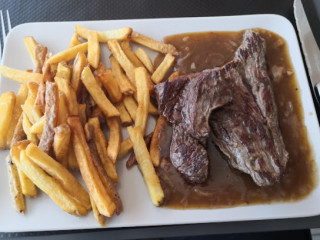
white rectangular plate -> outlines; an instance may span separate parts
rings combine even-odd
[[[319,167],[320,161],[320,137],[319,126],[309,88],[296,35],[293,27],[287,19],[277,15],[249,15],[245,16],[190,18],[160,19],[123,20],[80,22],[29,23],[18,26],[11,31],[7,39],[4,52],[3,65],[23,70],[32,68],[32,63],[23,43],[23,37],[32,35],[40,43],[47,46],[49,50],[55,53],[67,48],[74,31],[74,25],[79,24],[95,30],[107,30],[129,26],[135,30],[158,40],[168,35],[189,32],[212,31],[235,31],[258,27],[272,31],[280,35],[287,41],[291,58],[299,84],[307,129],[310,141],[314,151],[314,156]],[[141,175],[136,167],[130,170],[126,169],[124,159],[118,163],[117,169],[121,180],[118,186],[119,192],[125,209],[119,216],[113,217],[107,222],[106,227],[124,227],[179,224],[252,220],[301,217],[320,214],[320,190],[319,186],[304,200],[293,203],[270,204],[220,209],[203,209],[177,210],[153,207]],[[9,190],[5,162],[6,152],[1,151],[0,155],[2,160],[0,164],[0,232],[41,231],[50,230],[87,229],[99,227],[91,212],[87,217],[75,217],[64,212],[43,193],[38,197],[34,199],[27,198],[27,211],[24,216],[17,213],[13,210]],[[7,79],[2,78],[0,85],[1,92],[16,90],[19,85]],[[103,56],[106,60],[108,54],[105,46]],[[148,124],[150,133],[154,121]],[[127,137],[125,132],[123,138]]]

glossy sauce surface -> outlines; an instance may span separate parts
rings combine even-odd
[[[249,176],[229,166],[228,161],[212,142],[211,137],[208,142],[208,151],[210,159],[209,178],[203,185],[187,184],[171,164],[169,158],[169,144],[171,140],[170,130],[166,130],[162,140],[164,144],[161,149],[162,156],[161,165],[157,170],[164,188],[166,197],[164,207],[177,208],[216,208],[252,204],[291,201],[297,201],[307,196],[316,186],[316,169],[312,152],[304,124],[299,90],[291,62],[286,43],[280,36],[265,30],[257,29],[266,41],[267,45],[267,62],[278,108],[280,126],[284,139],[286,149],[289,153],[289,159],[286,171],[279,184],[268,187],[258,187]],[[222,65],[231,60],[242,39],[242,32],[213,32],[184,34],[165,37],[165,42],[172,44],[179,50],[180,54],[177,59],[174,71],[178,70],[183,74],[200,71]]]

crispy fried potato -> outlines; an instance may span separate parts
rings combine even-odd
[[[31,134],[42,134],[45,122],[45,116],[42,116],[36,123],[31,126],[30,131]]]
[[[36,135],[37,134],[32,134],[30,130],[32,126],[31,122],[30,122],[28,117],[24,111],[23,114],[22,112],[23,118],[22,123],[23,129],[26,135],[28,140],[36,144],[38,144],[39,141]]]
[[[68,168],[73,171],[79,171],[79,167],[76,157],[72,144],[72,142],[69,144],[71,144],[68,151]]]
[[[92,32],[96,32],[98,36],[99,42],[106,42],[111,39],[122,40],[129,39],[132,29],[128,27],[114,30],[106,31],[94,31],[83,27],[79,25],[76,25],[75,28],[76,33],[79,34],[80,37],[86,39],[88,39],[90,33]]]
[[[151,77],[152,81],[156,84],[160,83],[164,78],[166,74],[173,64],[175,60],[175,59],[171,54],[167,54],[161,63],[152,75]]]
[[[159,118],[158,118],[151,141],[150,148],[150,156],[154,166],[157,167],[159,166],[160,162],[160,140],[160,134],[166,122],[165,118],[163,116],[159,116]]]
[[[129,139],[131,138],[129,138],[125,139],[125,140],[121,142],[120,147],[119,153],[118,155],[118,159],[120,159],[124,157],[133,149],[133,145],[131,140]]]
[[[57,66],[57,70],[56,77],[65,78],[69,83],[69,81],[71,77],[71,69],[67,64],[65,61],[61,61],[63,62],[59,62]]]
[[[146,51],[141,48],[138,48],[135,52],[135,54],[137,57],[143,64],[148,70],[151,73],[155,72],[154,71],[154,67],[151,60],[149,56],[146,52]]]
[[[31,36],[27,36],[25,37],[24,38],[24,43],[31,58],[34,63],[35,60],[35,49],[38,44],[37,43],[33,37]]]
[[[120,113],[120,119],[121,123],[123,126],[127,126],[133,123],[133,121],[125,107],[123,103],[124,102],[119,102],[121,103],[116,104],[116,107]]]
[[[21,185],[22,191],[22,192],[25,196],[32,197],[36,197],[37,195],[37,189],[36,187],[30,179],[19,169],[18,168],[18,172]]]
[[[85,86],[88,91],[95,101],[96,103],[103,112],[107,118],[108,117],[119,116],[120,114],[119,112],[106,97],[103,91],[99,86],[91,71],[89,67],[85,67],[81,75],[81,79]]]
[[[20,88],[16,97],[15,105],[13,111],[12,117],[9,125],[7,134],[6,138],[7,144],[9,147],[11,144],[12,138],[14,134],[14,129],[15,131],[16,126],[21,115],[22,111],[21,105],[23,105],[26,99],[28,94],[28,90],[26,85],[24,84],[23,83],[20,87]]]
[[[44,67],[41,81],[39,85],[39,86],[36,99],[34,104],[34,108],[43,113],[44,113],[45,109],[45,95],[46,87],[45,83],[48,81],[51,81],[52,78],[51,73],[51,68],[50,64],[46,64]]]
[[[82,42],[77,38],[80,36],[76,33],[75,32],[70,42],[69,47],[70,48],[71,48],[77,45],[82,44]]]
[[[101,227],[104,227],[104,223],[105,217],[101,214],[99,212],[97,208],[95,202],[94,204],[94,200],[90,197],[90,200],[92,208],[94,215],[94,216]]]
[[[28,84],[27,82],[28,93],[28,97],[30,97],[34,99],[36,99],[38,91],[39,85],[35,83],[31,82],[29,82]]]
[[[109,135],[109,139],[107,151],[108,155],[114,163],[116,162],[118,154],[120,149],[121,139],[121,129],[120,124],[118,118],[113,117],[115,118],[107,118],[107,124],[110,131]]]
[[[137,91],[137,96],[138,106],[135,123],[135,127],[139,127],[142,132],[143,137],[144,135],[148,117],[148,112],[150,99],[148,85],[148,77],[146,69],[143,67],[139,67],[135,69],[135,75]]]
[[[174,79],[180,75],[180,71],[176,71],[172,73],[168,78],[169,81],[173,79]]]
[[[36,45],[34,52],[35,50],[34,58],[35,56],[34,67],[33,72],[36,73],[42,73],[42,70],[46,59],[47,53],[47,47],[40,45]]]
[[[67,121],[72,130],[72,141],[75,152],[80,169],[81,174],[88,189],[90,194],[96,205],[99,212],[105,216],[111,217],[116,210],[116,206],[112,198],[108,194],[98,174],[97,170],[94,165],[88,145],[87,145],[84,133],[79,117],[73,116],[74,117],[69,117]]]
[[[88,38],[88,61],[90,65],[94,68],[97,68],[99,64],[100,56],[100,47],[98,39],[98,36],[96,32],[90,32]]]
[[[146,185],[149,192],[150,197],[152,201],[155,206],[160,206],[164,199],[164,193],[160,183],[160,181],[156,173],[153,165],[146,145],[144,141],[143,137],[139,128],[132,127],[128,127],[127,129],[131,140],[133,145],[134,152],[142,174]]]
[[[100,127],[100,124],[98,118],[90,118],[88,122],[93,128],[94,130],[94,141],[97,148],[97,150],[103,166],[107,174],[113,182],[118,182],[119,180],[114,163],[108,154],[108,144],[105,136]],[[87,135],[89,135],[89,131],[86,131]]]
[[[58,86],[59,91],[61,91],[65,96],[67,101],[68,111],[70,115],[78,115],[78,111],[77,98],[74,89],[70,86],[69,81],[68,82],[65,78],[55,77],[54,79]]]
[[[78,203],[66,193],[66,192],[59,183],[49,176],[27,156],[25,150],[21,150],[20,153],[20,159],[13,158],[14,163],[16,164],[18,168],[22,170],[33,183],[39,188],[47,194],[48,194],[51,199],[65,211],[71,214],[78,216],[83,216],[87,214],[86,208]],[[17,147],[13,146],[13,151],[19,151]]]
[[[169,53],[173,55],[177,55],[178,53],[176,49],[173,45],[169,44],[166,44],[155,40],[149,37],[143,35],[139,33],[133,31],[131,35],[131,40],[134,42],[138,43],[151,49],[162,53]]]
[[[103,113],[99,107],[98,106],[94,106],[96,107],[93,107],[92,112],[91,110],[90,118],[94,118],[96,117],[98,118],[100,123],[102,124],[106,122],[105,119],[105,117]]]
[[[90,210],[91,206],[89,196],[87,192],[73,175],[64,167],[60,163],[56,161],[34,144],[30,143],[25,151],[27,155],[32,161],[57,180],[65,190],[71,197],[88,210]]]
[[[63,166],[67,168],[68,164],[68,154],[70,142],[71,131],[69,125],[65,123],[55,127],[54,132],[54,137],[53,146],[54,154],[56,158],[56,160],[60,162]]]
[[[64,93],[60,92],[59,93],[59,99],[58,116],[58,120],[57,125],[60,125],[67,122],[68,110],[66,97],[65,97]]]
[[[120,90],[120,88],[117,81],[114,78],[111,70],[105,70],[105,71],[98,75],[98,78],[104,87],[107,91],[109,97],[112,102],[113,103],[117,103],[121,101],[122,99],[122,94]]]
[[[135,67],[131,61],[130,61],[121,48],[120,45],[117,40],[109,40],[108,43],[109,50],[111,51],[113,55],[124,70],[126,73],[126,74],[133,85],[134,86],[135,86],[134,71]]]
[[[75,58],[78,53],[78,52],[82,51],[83,52],[87,52],[88,50],[88,43],[86,42],[67,49],[54,55],[49,59],[48,58],[47,64],[59,63],[59,62],[63,61],[67,62]]]
[[[136,119],[136,115],[138,106],[136,102],[133,97],[129,96],[124,96],[123,101],[123,103],[128,112],[133,120],[134,122]]]
[[[83,126],[84,126],[87,121],[86,110],[86,106],[87,108],[86,104],[78,104],[79,114],[80,120]]]
[[[74,90],[75,91],[77,96],[79,95],[82,85],[81,78],[81,74],[83,70],[83,69],[87,64],[87,60],[85,55],[83,52],[79,52],[76,57],[73,64],[72,74],[71,85]]]
[[[142,67],[144,66],[137,56],[133,53],[132,49],[131,49],[129,41],[122,41],[120,44],[120,45],[122,49],[125,54],[135,67]]]
[[[47,82],[46,85],[46,94],[45,98],[46,102],[45,111],[45,123],[43,128],[43,132],[39,143],[39,148],[41,149],[48,154],[50,154],[52,149],[54,138],[54,128],[56,127],[58,118],[58,105],[59,103],[57,98],[58,96],[58,90],[56,84],[56,83],[51,82]]]
[[[15,96],[14,92],[8,92],[2,94],[0,100],[0,148],[5,150],[6,146],[6,138],[8,130],[13,114],[13,112],[16,100],[16,96]]]
[[[22,107],[23,111],[28,117],[31,123],[33,124],[39,120],[42,116],[42,114],[40,110],[34,108],[35,101],[36,100],[31,97],[28,97],[25,102],[21,107]]]
[[[122,69],[120,65],[113,55],[110,55],[109,59],[111,64],[112,69],[112,73],[117,82],[118,82],[120,90],[124,95],[131,95],[136,91],[135,88],[122,71]]]
[[[4,66],[0,66],[0,74],[4,77],[18,82],[22,84],[25,84],[29,82],[34,82],[39,84],[41,80],[42,76],[42,74],[38,73],[32,73],[15,69]]]

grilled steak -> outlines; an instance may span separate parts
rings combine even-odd
[[[256,32],[249,30],[244,33],[243,40],[232,61],[223,66],[193,74],[182,76],[160,84],[155,87],[159,111],[170,122],[174,125],[174,129],[170,152],[171,162],[186,179],[195,183],[201,183],[207,178],[208,166],[208,157],[204,147],[210,131],[209,118],[213,110],[210,124],[213,130],[214,142],[229,159],[232,166],[250,175],[257,185],[264,186],[272,184],[280,179],[285,167],[288,158],[279,127],[276,107],[270,80],[267,74],[265,56],[265,42]]]

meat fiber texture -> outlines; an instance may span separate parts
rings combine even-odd
[[[213,141],[228,158],[231,166],[250,175],[255,183],[260,186],[267,186],[279,181],[285,169],[288,158],[279,126],[277,109],[270,79],[267,73],[265,40],[254,30],[248,30],[244,33],[242,42],[236,52],[233,60],[223,66],[193,74],[181,76],[157,85],[155,91],[158,102],[158,110],[173,126],[173,133],[170,151],[170,158],[173,165],[190,183],[202,183],[207,179],[209,162],[206,146],[207,139],[212,129],[213,135]]]

